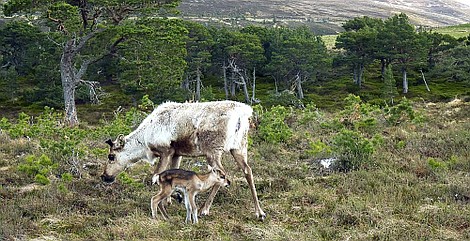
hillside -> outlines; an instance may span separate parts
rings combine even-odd
[[[207,22],[217,22],[229,25],[242,25],[251,23],[270,24],[295,24],[301,22],[314,26],[320,33],[333,33],[341,30],[341,23],[354,17],[367,15],[373,17],[386,18],[396,13],[404,12],[411,18],[414,24],[434,27],[454,25],[470,22],[470,4],[464,4],[469,2],[453,0],[416,0],[412,1],[394,0],[353,0],[349,1],[335,0],[223,0],[189,0],[181,2],[180,9],[183,16],[195,20]]]

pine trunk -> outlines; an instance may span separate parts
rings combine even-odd
[[[253,76],[252,91],[251,103],[253,103],[254,100],[255,102],[255,97],[256,81],[256,70],[254,66],[253,71]]]
[[[408,93],[408,86],[407,73],[406,68],[404,68],[402,69],[403,79],[403,92],[404,94]]]
[[[196,75],[196,95],[195,97],[197,101],[200,101],[201,97],[201,73],[199,69],[200,68],[197,68],[196,73],[197,77]]]
[[[224,88],[226,99],[229,99],[228,82],[227,79],[227,68],[225,64],[225,63],[224,61],[223,68],[223,74],[224,84]]]
[[[362,87],[362,83],[363,77],[364,68],[363,64],[359,64],[358,66],[357,75],[357,83],[356,83],[359,87],[360,88]]]
[[[386,63],[385,58],[384,60],[383,58],[379,61],[381,61],[381,75],[383,81],[385,79]]]
[[[231,71],[231,75],[230,88],[230,94],[232,98],[235,97],[236,93],[236,80],[235,82],[236,78],[235,73],[234,71]]]
[[[302,79],[300,75],[297,75],[296,79],[297,93],[299,99],[303,99],[304,97],[302,86]]]
[[[77,84],[77,80],[75,78],[73,63],[73,58],[75,54],[73,47],[73,40],[69,40],[64,48],[64,51],[61,58],[60,68],[61,72],[61,78],[63,90],[65,109],[65,121],[68,126],[75,126],[79,124],[75,102],[75,92]]]
[[[353,83],[356,84],[358,83],[358,69],[356,63],[353,68]]]

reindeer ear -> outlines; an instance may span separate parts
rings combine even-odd
[[[114,145],[114,144],[111,139],[109,139],[104,143],[106,143],[111,147],[115,146]]]
[[[124,135],[123,134],[119,134],[117,138],[117,140],[120,146],[123,147],[125,143],[124,139]]]

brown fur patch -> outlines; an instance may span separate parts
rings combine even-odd
[[[225,132],[223,131],[205,131],[197,133],[199,145],[202,151],[203,150],[209,150],[209,151],[217,149],[222,149],[225,141]]]
[[[188,180],[192,179],[195,175],[198,175],[195,172],[181,169],[169,169],[159,174],[159,182],[162,183],[172,183],[172,180],[176,178],[179,179],[184,180]]]
[[[176,154],[181,155],[191,155],[195,153],[196,147],[193,138],[190,137],[192,136],[187,136],[185,137],[171,142],[170,146],[175,150]]]

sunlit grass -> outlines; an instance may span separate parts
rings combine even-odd
[[[276,144],[259,141],[252,132],[254,142],[249,152],[249,162],[252,167],[262,208],[269,215],[264,222],[256,220],[250,192],[243,174],[229,156],[224,156],[223,161],[233,185],[221,190],[215,199],[210,216],[201,218],[198,225],[188,225],[184,223],[185,207],[174,201],[167,209],[172,220],[152,219],[150,211],[150,198],[158,192],[158,187],[150,185],[151,167],[146,164],[138,164],[126,171],[126,175],[142,186],[119,182],[105,186],[96,175],[75,175],[72,181],[64,182],[58,177],[50,176],[51,185],[39,185],[26,189],[35,180],[16,169],[24,161],[26,154],[48,154],[48,150],[39,148],[34,139],[12,138],[0,132],[1,147],[0,156],[0,238],[26,240],[36,238],[66,240],[466,240],[470,239],[470,189],[468,185],[470,181],[470,148],[468,144],[470,123],[470,104],[459,100],[449,103],[418,104],[414,108],[426,116],[427,121],[419,124],[408,122],[395,126],[380,126],[379,132],[385,141],[378,147],[367,166],[348,172],[325,171],[317,163],[318,157],[307,152],[309,140],[322,140],[327,142],[336,134],[315,123],[332,119],[338,112],[324,112],[322,118],[307,124],[292,124],[294,131],[292,139],[286,143]],[[203,172],[203,168],[194,165],[203,159],[185,158],[182,164],[183,168]],[[88,154],[78,161],[86,163],[96,161],[94,155]],[[96,143],[96,148],[106,148],[94,139],[84,141]],[[208,193],[199,195],[198,204],[203,203]],[[67,170],[69,163],[62,159],[61,169]],[[298,115],[288,119],[289,123],[295,122]]]
[[[322,35],[321,37],[325,44],[328,50],[329,48],[329,50],[333,49],[335,45],[336,39],[338,35]]]
[[[470,33],[470,23],[466,23],[468,24],[464,24],[453,26],[438,28],[434,29],[434,31],[435,31],[442,34],[448,34],[456,38],[468,37]]]

